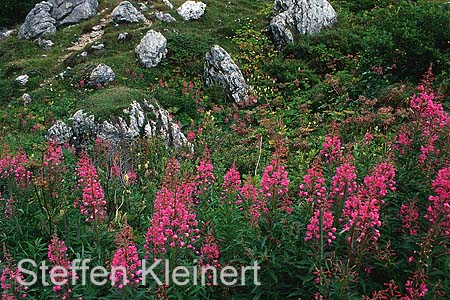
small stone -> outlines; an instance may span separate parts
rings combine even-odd
[[[103,26],[102,28],[102,25],[96,25],[92,27],[93,32],[94,31],[98,31],[102,30]]]
[[[104,85],[105,85],[115,80],[115,74],[114,72],[110,67],[105,64],[98,64],[92,71],[89,77],[88,81],[88,85],[95,87],[99,85],[99,84]]]
[[[138,4],[139,6],[139,10],[143,11],[147,11],[148,9],[147,5],[143,4],[145,3],[140,3]]]
[[[156,12],[155,17],[159,20],[164,22],[171,23],[176,22],[176,20],[171,14],[167,13],[160,12]]]
[[[14,30],[2,29],[0,31],[0,40],[4,38],[6,38],[10,36],[14,33]]]
[[[174,8],[173,4],[168,0],[162,0],[163,3],[171,10]]]
[[[29,79],[29,76],[26,74],[19,76],[15,79],[17,83],[21,86],[25,86],[27,83]]]
[[[43,48],[46,49],[47,49],[53,46],[55,44],[50,40],[39,38],[37,40],[38,45]]]
[[[128,32],[121,32],[120,34],[119,32],[118,39],[119,40],[124,40],[128,38],[129,34]]]
[[[91,38],[96,38],[102,35],[104,33],[101,31],[93,31],[95,32],[91,32],[90,35]]]
[[[103,43],[99,43],[101,44],[92,45],[91,48],[94,50],[99,50],[97,51],[102,50],[105,48],[105,47]]]
[[[83,57],[87,57],[88,55],[89,54],[85,51],[81,53],[80,56]]]
[[[32,102],[30,101],[32,100],[30,95],[28,93],[24,93],[22,96],[22,100],[24,105],[27,105]]]

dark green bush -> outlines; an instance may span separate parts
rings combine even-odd
[[[0,26],[8,26],[17,24],[23,22],[24,18],[33,7],[37,3],[41,1],[37,0],[23,0],[19,1],[9,0],[3,0],[2,3],[0,13]]]

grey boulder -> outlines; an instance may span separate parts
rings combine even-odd
[[[115,80],[115,74],[114,72],[110,67],[105,64],[98,64],[92,71],[87,81],[88,85],[92,86],[105,85]]]
[[[128,1],[122,1],[112,12],[112,18],[113,22],[117,23],[133,23],[142,22],[146,20],[143,14],[139,11]]]
[[[23,25],[20,28],[18,37],[24,39],[34,39],[47,34],[51,34],[55,33],[58,26],[70,24],[74,24],[91,17],[95,15],[98,7],[98,0],[49,0],[38,3],[28,14]]]
[[[277,47],[282,48],[287,44],[293,42],[295,35],[313,35],[319,33],[323,28],[330,27],[337,22],[337,15],[330,3],[326,0],[275,0],[274,2],[273,17],[269,26],[269,30]]]
[[[157,66],[160,62],[165,56],[167,52],[166,46],[167,44],[167,39],[160,33],[150,29],[142,39],[139,45],[135,48],[135,52],[140,62],[144,67],[149,68]]]
[[[141,102],[134,101],[128,108],[124,110],[122,116],[112,116],[110,120],[100,123],[96,123],[94,115],[88,113],[81,110],[77,111],[69,120],[68,124],[58,120],[48,131],[46,136],[47,140],[55,141],[61,144],[68,142],[73,144],[79,152],[86,149],[89,143],[93,143],[98,138],[105,140],[114,148],[120,145],[125,146],[138,137],[154,137],[161,138],[164,144],[168,147],[174,147],[175,149],[186,148],[193,152],[193,147],[182,132],[178,124],[172,120],[169,112],[161,107],[156,101],[149,101],[145,100]]]
[[[30,11],[26,17],[24,24],[19,29],[18,37],[22,39],[33,39],[39,37],[43,35],[52,34],[56,32],[56,21],[51,14],[51,11],[53,7],[52,3],[43,1],[39,3]]]
[[[204,80],[207,85],[216,84],[220,84],[224,90],[228,98],[237,103],[242,102],[246,102],[249,100],[250,88],[247,84],[239,67],[236,65],[231,57],[222,47],[215,45],[211,49],[206,55],[204,67]]]
[[[196,20],[202,17],[205,12],[206,4],[202,2],[191,1],[187,1],[177,9],[177,12],[185,21]]]
[[[75,24],[80,22],[80,21],[88,19],[96,15],[97,10],[98,6],[98,0],[48,0],[53,4],[53,8],[51,14],[56,20],[58,26],[60,25]]]

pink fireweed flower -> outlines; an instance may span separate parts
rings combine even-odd
[[[325,179],[322,173],[321,168],[317,167],[313,167],[308,169],[306,175],[304,175],[303,180],[304,183],[300,184],[299,188],[300,190],[299,197],[304,197],[310,204],[315,202],[319,203],[326,202],[328,198],[327,191],[325,185]]]
[[[86,216],[85,222],[91,222],[102,221],[105,219],[106,209],[106,202],[104,198],[103,190],[98,179],[97,171],[91,160],[87,154],[83,154],[78,162],[76,172],[79,178],[78,182],[82,192],[82,197],[81,201],[79,200],[75,203],[75,207],[79,206],[81,214]]]
[[[408,300],[423,299],[423,297],[425,297],[428,292],[428,290],[426,282],[426,275],[422,273],[425,271],[420,270],[422,271],[415,272],[412,277],[408,278],[408,279],[405,284],[406,292],[406,294],[400,299],[403,300]]]
[[[195,132],[191,130],[189,131],[188,131],[187,135],[187,139],[189,142],[193,142],[195,140],[196,136]]]
[[[341,162],[342,160],[342,152],[341,147],[342,147],[340,138],[337,136],[327,135],[323,144],[323,148],[320,152],[320,156],[324,157],[326,163],[329,164],[335,162]]]
[[[140,276],[142,272],[141,267],[141,262],[139,259],[136,245],[134,241],[133,228],[127,224],[125,224],[116,236],[116,241],[117,249],[111,263],[111,267],[116,270],[110,274],[110,278],[113,287],[117,287],[121,289],[126,285],[137,286],[141,280]]]
[[[17,183],[21,186],[26,185],[30,181],[32,174],[27,168],[29,161],[28,156],[24,153],[19,153],[14,156],[12,155],[6,155],[0,159],[0,178],[15,178]]]
[[[62,150],[62,146],[57,144],[56,142],[49,142],[48,141],[46,150],[43,154],[43,166],[45,167],[49,167],[50,169],[54,169],[64,161],[64,158]]]
[[[247,202],[248,211],[250,219],[251,224],[256,227],[259,225],[259,220],[261,216],[266,214],[270,211],[267,206],[266,197],[261,197],[258,195],[258,191],[255,186],[250,183],[244,183],[239,193],[244,197]]]
[[[69,285],[71,281],[71,278],[77,279],[76,273],[71,271],[71,262],[68,257],[67,250],[68,250],[64,242],[54,235],[51,240],[50,244],[48,246],[48,258],[52,266],[49,272],[51,276],[55,276],[54,277],[59,284],[53,286],[53,290],[56,294],[56,298],[66,299],[70,298],[71,290]]]
[[[288,194],[289,190],[289,185],[288,172],[285,166],[281,164],[281,162],[277,160],[273,160],[270,164],[266,166],[261,181],[261,185],[260,192],[269,202],[273,202],[272,205],[273,208],[280,208],[289,214],[292,213],[292,202]]]
[[[172,157],[169,161],[166,166],[165,173],[162,186],[172,190],[175,190],[178,184],[179,179],[180,167],[178,160],[174,157]]]
[[[120,178],[121,176],[121,170],[120,166],[116,163],[113,163],[110,168],[110,177],[113,178]]]
[[[327,208],[323,207],[315,208],[314,212],[309,224],[307,226],[307,230],[305,240],[306,241],[314,239],[320,240],[320,215],[322,212],[322,228],[324,236],[323,237],[327,242],[329,244],[333,243],[331,242],[336,239],[335,233],[337,229],[333,225],[334,221],[334,217],[332,211]]]
[[[437,176],[433,181],[431,185],[435,195],[429,196],[430,205],[428,206],[426,215],[424,217],[430,222],[435,225],[437,230],[442,230],[447,237],[450,238],[450,168],[444,168],[439,170]]]
[[[412,140],[410,136],[411,135],[410,131],[405,128],[403,128],[395,137],[394,141],[395,143],[394,148],[395,146],[395,149],[400,151],[400,154],[404,155],[406,152],[405,150],[409,148],[412,143]]]
[[[333,176],[331,184],[329,197],[331,201],[335,203],[340,208],[347,197],[354,194],[357,190],[356,175],[356,170],[355,166],[346,163],[336,169],[336,174]]]
[[[238,198],[236,195],[237,191],[240,189],[241,185],[241,179],[239,171],[236,168],[234,164],[233,164],[224,176],[224,181],[222,185],[223,190],[222,193],[222,200],[226,200],[224,199],[231,197],[233,198],[232,200],[237,203],[236,204],[236,205],[240,205],[242,201],[240,197]],[[235,196],[237,200],[234,200]]]
[[[410,105],[414,112],[414,117],[419,129],[422,138],[421,153],[419,160],[423,164],[431,154],[439,154],[439,147],[435,147],[435,143],[438,139],[440,134],[443,132],[443,128],[447,127],[450,122],[450,116],[445,112],[441,103],[436,103],[435,100],[436,96],[432,90],[422,85],[418,87],[420,94],[418,95],[414,95],[410,100]]]
[[[133,168],[130,168],[127,172],[124,177],[124,182],[126,186],[137,184],[138,180],[137,174]]]
[[[195,182],[196,182],[198,187],[197,194],[201,195],[202,194],[207,191],[208,187],[214,183],[215,179],[214,174],[213,175],[214,168],[211,162],[209,150],[206,146],[203,153],[203,156],[199,163],[197,167],[196,172]]]
[[[409,233],[409,235],[416,235],[418,232],[418,219],[419,215],[418,208],[415,201],[409,201],[406,203],[402,204],[400,209],[399,216],[400,220],[401,218],[402,226],[402,231],[405,231]]]
[[[198,221],[193,206],[194,202],[193,195],[195,191],[195,183],[189,182],[182,183],[173,190],[163,187],[157,194],[154,203],[154,211],[151,222],[146,235],[146,241],[144,247],[146,250],[146,259],[151,251],[155,258],[162,254],[166,253],[168,248],[185,248],[194,250],[193,244],[199,237]]]
[[[370,143],[374,138],[374,137],[370,132],[366,132],[366,134],[364,136],[363,140],[365,144],[370,144]]]
[[[352,236],[348,238],[350,242],[355,236],[358,243],[367,237],[376,242],[380,235],[378,228],[381,226],[380,216],[379,214],[380,206],[384,203],[383,199],[387,194],[388,191],[395,191],[395,183],[394,179],[395,173],[395,169],[391,164],[381,163],[372,171],[372,174],[365,177],[363,186],[361,186],[357,194],[350,197],[345,201],[344,208],[342,213],[343,219],[347,221],[343,228],[346,231],[352,232]]]
[[[203,238],[203,244],[200,248],[199,252],[200,256],[199,264],[206,267],[210,266],[214,266],[214,267],[219,269],[220,265],[218,261],[220,256],[219,246],[217,244],[213,235],[208,235]]]
[[[372,297],[369,298],[369,296],[365,296],[364,300],[385,300],[396,299],[400,299],[401,295],[401,293],[398,286],[395,282],[395,281],[391,280],[391,281],[383,285],[387,287],[383,290],[373,292]]]
[[[13,270],[7,267],[2,271],[0,278],[0,286],[3,291],[1,295],[3,300],[10,300],[23,299],[27,298],[26,292],[28,289],[28,287],[22,287],[19,283],[19,278],[24,282],[24,278],[16,266]]]
[[[13,216],[16,210],[16,202],[14,198],[13,197],[9,197],[6,201],[5,205],[5,209],[4,214],[5,218],[7,219]],[[1,199],[1,194],[0,196],[0,201]]]
[[[27,298],[26,292],[29,288],[26,286],[21,286],[20,281],[24,282],[25,280],[23,275],[15,264],[13,264],[12,260],[9,254],[5,252],[6,261],[7,263],[1,274],[0,279],[0,286],[2,290],[1,297],[2,300],[8,300],[23,299]]]

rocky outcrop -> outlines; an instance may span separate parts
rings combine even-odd
[[[52,3],[43,1],[37,4],[28,14],[23,25],[19,29],[18,37],[22,39],[33,39],[39,37],[43,35],[52,34],[56,32],[56,21],[50,13],[53,7]]]
[[[46,138],[61,143],[73,143],[78,150],[84,149],[89,143],[95,141],[98,137],[110,143],[113,147],[128,143],[141,136],[161,138],[166,146],[178,149],[186,147],[192,151],[193,147],[182,132],[179,126],[172,120],[168,111],[161,108],[157,102],[144,100],[142,103],[134,102],[126,109],[122,112],[127,116],[125,118],[119,117],[111,118],[111,120],[97,123],[94,116],[81,110],[77,111],[69,120],[69,125],[61,121],[57,121],[48,131]]]
[[[142,13],[138,10],[128,1],[122,1],[112,12],[112,21],[118,24],[121,23],[133,23],[144,22],[146,19]]]
[[[140,62],[144,67],[149,68],[157,66],[160,62],[165,56],[167,52],[166,46],[167,42],[166,38],[160,33],[150,29],[142,39],[139,45],[135,48],[135,52]]]
[[[337,17],[335,10],[327,0],[275,0],[273,14],[274,16],[271,21],[269,27],[269,31],[271,32],[274,42],[278,48],[283,48],[285,45],[294,41],[294,37],[299,34],[304,35],[313,35],[318,33],[324,28],[329,27],[336,23]]]
[[[53,8],[51,12],[52,17],[57,21],[58,26],[62,25],[75,24],[80,22],[80,21],[88,19],[96,15],[96,13],[98,6],[98,0],[48,0],[53,4]]]
[[[186,1],[184,4],[177,9],[177,12],[185,21],[196,20],[201,18],[205,12],[206,4],[202,2],[190,1]]]
[[[115,74],[113,70],[108,66],[104,64],[98,64],[92,71],[87,81],[88,85],[95,87],[95,86],[102,85],[102,86],[114,81],[115,77]]]
[[[56,142],[59,144],[63,144],[72,140],[73,136],[73,132],[71,128],[68,126],[62,121],[58,120],[48,131],[46,136],[47,140]]]
[[[58,26],[70,24],[74,24],[91,17],[95,15],[98,7],[98,0],[49,0],[38,3],[28,14],[23,25],[20,28],[18,36],[19,38],[28,39],[34,39],[44,35],[55,33]]]
[[[250,89],[245,80],[241,71],[230,56],[222,47],[215,45],[206,55],[204,69],[204,80],[207,85],[216,84],[220,84],[229,99],[237,103],[241,102],[245,102],[249,100]]]

